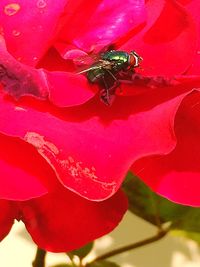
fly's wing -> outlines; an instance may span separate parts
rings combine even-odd
[[[82,74],[87,72],[91,70],[98,69],[101,67],[98,65],[94,66],[92,66],[81,70],[76,73],[78,74]]]
[[[83,55],[80,56],[76,58],[73,58],[73,61],[75,65],[80,66],[90,66],[96,62],[98,62],[102,55],[108,51],[113,50],[115,50],[115,45],[113,44],[108,44],[110,45],[105,45],[103,48],[99,49],[95,47],[90,53]]]
[[[91,55],[86,55],[73,59],[73,61],[75,65],[77,70],[76,71],[77,74],[80,74],[85,73],[92,69],[96,69],[98,67],[92,66],[96,64],[95,63],[99,61],[100,57],[100,55],[98,54],[93,54]]]
[[[77,66],[89,66],[93,64],[99,60],[100,59],[100,55],[96,54],[88,55],[90,54],[79,57],[73,59],[74,64]]]
[[[88,71],[93,69],[97,69],[101,66],[104,67],[104,65],[106,66],[110,65],[110,62],[103,61],[105,62],[103,63],[102,64],[103,60],[101,60],[102,55],[107,51],[113,49],[113,45],[108,45],[104,47],[100,51],[92,52],[86,55],[81,56],[73,59],[73,61],[78,70],[76,74],[80,74],[88,72]],[[96,64],[97,63],[99,64]]]
[[[77,72],[77,74],[80,74],[85,73],[91,70],[99,69],[103,69],[110,73],[111,76],[113,76],[112,71],[112,69],[115,64],[115,62],[113,62],[105,60],[99,59],[99,61],[86,68],[83,69]]]

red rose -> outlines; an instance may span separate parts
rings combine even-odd
[[[61,251],[73,249],[111,230],[119,221],[126,208],[126,201],[120,192],[116,193],[133,162],[133,171],[137,173],[148,183],[157,189],[164,179],[160,171],[161,167],[157,166],[153,173],[154,159],[167,158],[176,148],[181,140],[186,143],[185,139],[179,138],[179,131],[188,138],[188,128],[187,124],[176,123],[186,111],[190,98],[195,99],[193,106],[198,106],[198,88],[200,76],[182,75],[188,71],[194,61],[198,36],[194,16],[188,6],[183,7],[184,2],[154,0],[145,2],[140,0],[118,1],[94,1],[90,4],[86,1],[47,1],[41,0],[28,2],[21,0],[14,4],[10,4],[5,0],[0,3],[3,12],[0,16],[2,31],[0,50],[1,107],[0,124],[2,154],[1,158],[2,184],[0,191],[1,205],[7,216],[2,218],[2,224],[7,226],[2,228],[2,238],[8,232],[14,218],[23,219],[34,240],[43,248],[54,251]],[[84,75],[76,74],[73,59],[80,55],[94,52],[114,42],[117,49],[128,51],[134,50],[144,58],[143,71],[121,84],[121,91],[111,107],[107,107],[99,100],[98,85],[92,86]],[[195,201],[182,193],[182,198],[178,200],[179,194],[171,194],[173,189],[166,185],[164,190],[158,191],[177,201],[199,205],[197,193]],[[190,160],[189,152],[191,141],[186,145],[179,145],[187,151]],[[174,186],[186,186],[180,180]],[[146,173],[147,162],[151,168]],[[171,165],[166,165],[170,175]],[[173,162],[180,159],[177,155]],[[197,139],[192,136],[189,141]],[[195,114],[195,126],[197,117]]]
[[[106,143],[104,136],[96,135],[94,131],[90,136],[89,129],[92,133],[93,122],[81,118],[82,114],[77,110],[73,112],[70,108],[59,108],[48,101],[48,97],[54,101],[64,98],[71,105],[83,103],[94,94],[85,78],[80,75],[78,76],[70,72],[70,63],[61,59],[55,52],[53,41],[58,35],[59,28],[64,24],[69,16],[68,11],[75,13],[72,6],[66,6],[65,1],[47,1],[34,1],[27,3],[27,1],[21,1],[11,4],[7,1],[2,1],[0,5],[2,11],[0,17],[2,28],[2,35],[0,39],[0,66],[1,96],[0,141],[1,145],[0,170],[1,174],[0,201],[1,210],[0,223],[0,240],[9,232],[15,218],[24,222],[34,241],[41,247],[50,251],[65,251],[75,249],[96,238],[112,230],[120,221],[127,208],[127,201],[124,195],[120,191],[107,200],[99,202],[90,200],[102,200],[114,193],[116,185],[105,177],[99,178],[98,170],[105,162],[96,167],[94,159],[101,160],[108,152],[104,152]],[[61,67],[61,72],[47,72],[53,65],[57,71]],[[45,70],[35,68],[40,64],[47,67]],[[92,144],[92,134],[98,145]],[[54,51],[48,55],[47,49]],[[88,141],[84,144],[87,135]],[[93,151],[89,152],[90,146]],[[100,141],[102,148],[101,154]],[[65,95],[67,91],[69,96]]]
[[[182,82],[178,87],[172,87],[174,94],[185,91],[186,95],[180,106],[177,106],[177,112],[172,116],[170,125],[172,133],[174,136],[174,144],[168,152],[158,154],[146,155],[134,163],[132,167],[133,172],[137,174],[156,192],[178,203],[194,206],[200,206],[199,185],[200,187],[200,167],[199,125],[200,110],[199,106],[200,100],[199,87],[200,89],[200,34],[199,36],[200,28],[199,12],[200,5],[199,1],[181,1],[165,3],[158,19],[151,29],[144,35],[148,45],[152,46],[152,53],[150,56],[154,55],[153,68],[155,65],[155,73],[159,73],[164,76],[167,75],[180,75]],[[144,54],[146,65],[148,64],[147,58]],[[163,48],[163,53],[158,50]],[[155,1],[160,3],[163,1]],[[138,46],[141,45],[137,42]],[[159,130],[163,131],[163,128]]]

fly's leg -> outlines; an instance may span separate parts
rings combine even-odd
[[[103,102],[105,104],[109,106],[110,104],[109,88],[107,83],[105,79],[105,77],[103,74],[102,79],[104,86],[104,88],[100,91],[101,99]]]
[[[119,81],[109,69],[105,69],[109,75],[113,78],[115,84],[112,86],[116,88],[119,87],[120,87],[120,82]]]
[[[104,85],[104,89],[101,90],[100,93],[101,100],[104,101],[102,102],[108,106],[110,106],[111,105],[113,101],[115,96],[114,94],[110,94],[110,89],[106,81],[105,76],[102,76],[102,80]]]
[[[114,75],[110,70],[106,69],[107,73],[113,78],[114,82],[113,86],[108,90],[113,91],[113,94],[115,94],[116,89],[119,88],[120,89],[120,93],[122,93],[122,90],[120,86],[122,84],[120,82]]]

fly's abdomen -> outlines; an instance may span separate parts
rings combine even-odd
[[[87,73],[87,79],[92,83],[98,82],[100,80],[102,80],[100,79],[104,76],[105,72],[102,68],[97,68],[95,69],[96,68],[89,70]]]

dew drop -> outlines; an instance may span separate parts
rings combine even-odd
[[[46,7],[47,4],[45,0],[38,0],[37,3],[37,7],[41,9]]]
[[[21,33],[21,32],[17,30],[13,30],[12,33],[15,37],[19,36]]]
[[[36,57],[33,57],[33,60],[36,61],[38,60],[38,57],[34,56]]]
[[[20,5],[17,3],[9,3],[11,4],[7,4],[4,8],[4,13],[9,16],[15,15],[20,9]]]

